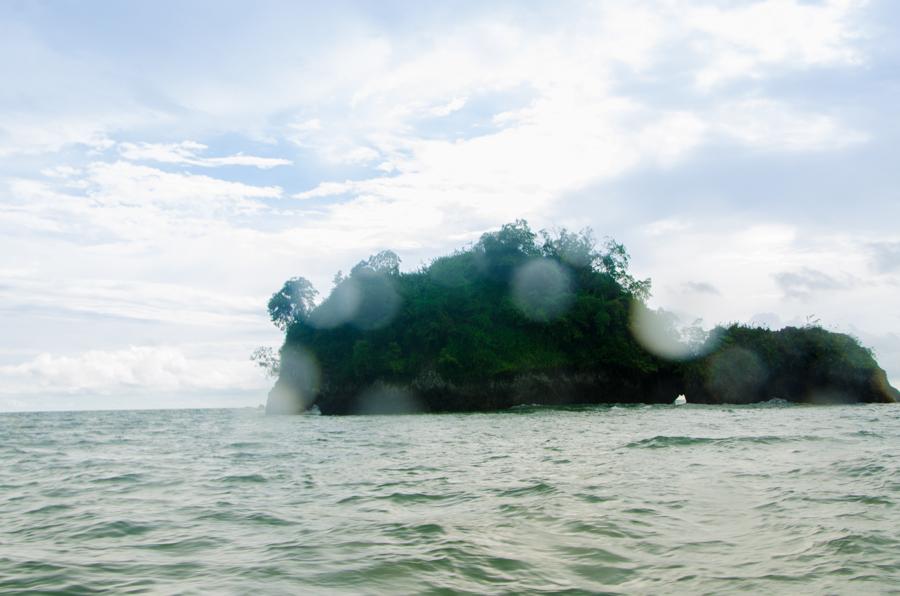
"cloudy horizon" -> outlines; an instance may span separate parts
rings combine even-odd
[[[271,381],[248,359],[256,345],[278,346],[282,335],[267,319],[266,300],[287,278],[303,275],[325,296],[335,273],[384,248],[397,251],[407,271],[518,218],[535,228],[590,228],[627,245],[635,275],[654,280],[650,304],[705,323],[750,322],[775,328],[818,320],[825,328],[853,334],[871,348],[895,385],[900,385],[900,231],[896,148],[900,139],[898,59],[900,8],[885,0],[646,1],[637,2],[464,2],[443,6],[395,2],[279,3],[108,3],[16,2],[0,6],[0,71],[7,82],[0,95],[0,410],[249,406],[263,403]]]

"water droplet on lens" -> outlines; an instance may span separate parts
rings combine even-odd
[[[319,391],[321,374],[319,366],[312,354],[300,347],[292,346],[286,346],[281,352],[280,372],[279,379],[269,394],[266,406],[266,412],[272,414],[295,414],[304,412],[311,406]]]
[[[564,315],[568,310],[573,300],[571,275],[566,267],[551,259],[537,259],[529,262],[519,268],[514,274],[512,284],[512,296],[513,302],[520,312],[530,319],[538,321],[549,321]]]
[[[711,357],[706,383],[707,389],[723,403],[748,403],[760,400],[759,390],[768,378],[768,371],[766,367],[756,354],[746,349],[738,347],[730,347]]]
[[[689,345],[681,341],[676,325],[677,318],[672,314],[664,311],[655,311],[648,308],[641,302],[636,301],[632,304],[630,325],[631,331],[635,339],[648,351],[657,356],[670,360],[683,360],[688,358],[692,355]]]
[[[358,311],[361,300],[361,294],[358,283],[352,279],[347,279],[335,287],[328,299],[313,312],[310,318],[310,323],[316,328],[333,328],[351,321]]]
[[[424,408],[412,392],[404,388],[379,382],[361,393],[357,398],[355,413],[373,415],[406,414],[423,412]]]

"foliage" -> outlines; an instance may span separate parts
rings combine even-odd
[[[269,377],[278,377],[280,366],[280,358],[271,347],[266,346],[262,346],[255,349],[251,354],[250,359],[266,372]]]
[[[361,386],[379,379],[389,381],[409,380],[431,369],[449,380],[461,382],[546,369],[588,370],[599,365],[653,369],[657,363],[630,337],[628,322],[631,301],[645,299],[649,285],[636,282],[623,286],[629,280],[628,257],[622,246],[613,242],[597,248],[591,230],[534,233],[522,219],[483,235],[475,245],[436,260],[414,272],[399,273],[400,258],[386,250],[356,264],[348,277],[336,276],[333,292],[306,317],[295,319],[288,329],[287,345],[302,345],[317,355],[326,382],[334,386]],[[565,302],[566,309],[560,316],[533,316],[510,296],[514,273],[537,261],[551,262],[572,278]]]
[[[351,271],[351,275],[363,272],[367,272],[394,276],[399,275],[399,267],[401,260],[397,254],[389,250],[383,250],[358,263]],[[340,270],[334,281],[339,281]]]
[[[310,282],[301,276],[287,280],[281,289],[273,294],[268,303],[268,312],[273,323],[280,329],[286,329],[291,325],[306,318],[315,306],[315,298],[318,293]]]
[[[737,324],[716,328],[711,332],[709,341],[716,343],[709,355],[688,364],[686,377],[693,383],[692,392],[711,402],[747,403],[775,398],[817,403],[869,401],[892,401],[896,399],[896,391],[890,387],[871,350],[864,347],[853,336],[828,331],[809,321],[803,327],[788,327],[775,331],[764,328]]]

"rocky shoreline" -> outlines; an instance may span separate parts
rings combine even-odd
[[[687,395],[691,404],[745,404],[765,402],[774,399],[807,404],[892,403],[900,400],[900,393],[890,385],[883,369],[828,381],[796,376],[777,376],[756,384],[743,377],[727,379],[683,378],[689,367],[674,367],[671,371],[639,378],[617,371],[574,372],[552,371],[521,374],[504,378],[486,379],[482,382],[456,383],[445,379],[433,371],[420,375],[408,384],[378,380],[366,386],[326,387],[317,390],[305,380],[283,375],[269,394],[266,410],[270,414],[299,414],[314,406],[324,415],[387,414],[498,411],[524,405],[555,406],[605,404],[670,404],[680,394]]]

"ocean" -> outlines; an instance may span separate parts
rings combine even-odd
[[[900,593],[900,406],[888,405],[812,407],[770,403],[752,407],[672,406],[522,408],[502,413],[352,417],[266,416],[254,409],[127,411],[0,414],[0,593],[324,594],[711,593]]]

